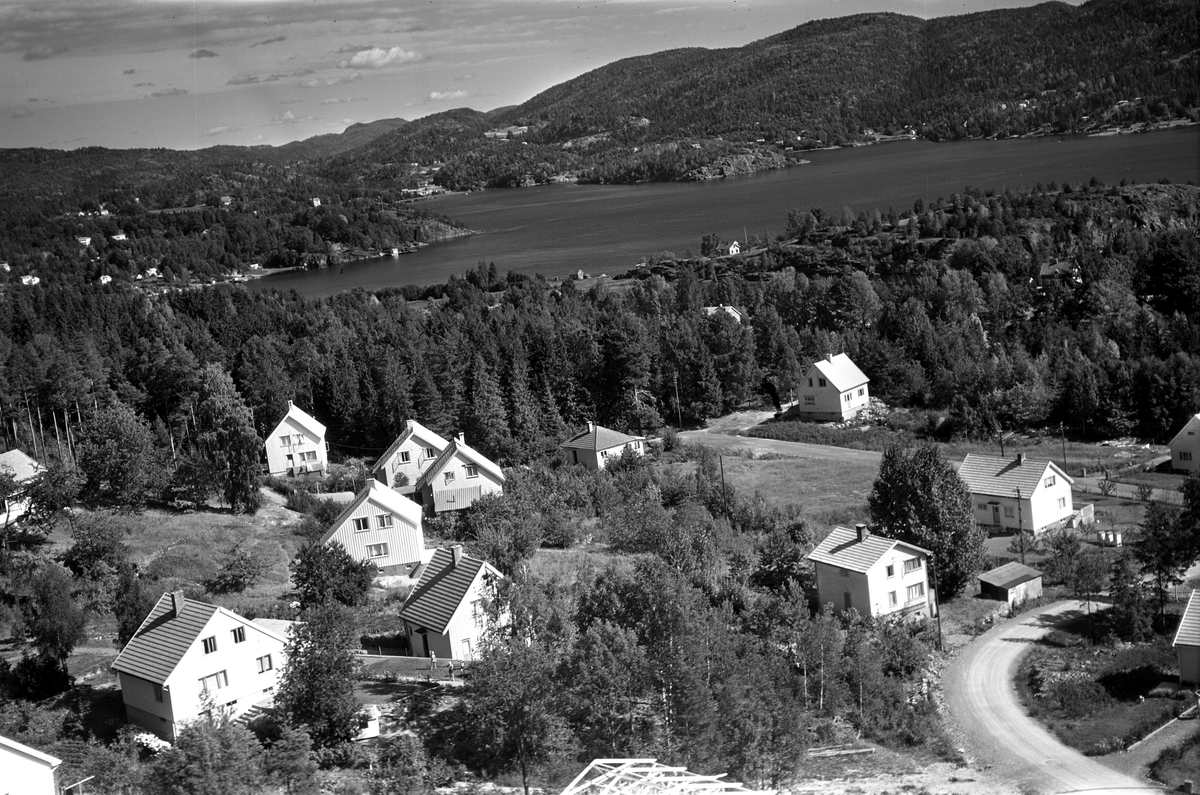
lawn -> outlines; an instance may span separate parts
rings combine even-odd
[[[1149,767],[1153,777],[1164,784],[1172,790],[1176,790],[1186,781],[1195,781],[1200,770],[1200,716],[1192,719],[1193,732],[1191,736],[1175,747],[1167,750]]]

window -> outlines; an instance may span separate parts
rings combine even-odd
[[[847,569],[841,569],[841,576],[844,577],[849,577],[851,572]]]
[[[305,437],[301,434],[294,434],[294,443],[297,445],[301,445],[305,442]]]
[[[818,381],[818,386],[822,387],[826,387],[827,383],[825,378],[819,378]]]
[[[888,593],[888,602],[889,606],[896,606],[898,602],[897,593],[896,591],[892,591]]]
[[[979,510],[986,510],[986,504],[982,503],[977,503],[976,505],[976,509]]]
[[[432,459],[437,457],[437,452],[433,447],[423,449],[425,457]]]
[[[468,464],[464,466],[465,472],[465,478],[474,478],[478,477],[478,466],[473,464]]]
[[[865,392],[865,388],[859,388],[857,393],[859,397],[860,397],[864,396]]]
[[[399,457],[400,462],[404,464],[410,463],[411,457],[410,451],[401,451]]]
[[[289,452],[286,456],[287,466],[292,467],[294,463],[294,456]]]
[[[813,380],[814,379],[810,378],[808,380],[808,385],[810,388],[814,386]]]
[[[815,405],[815,395],[804,395],[804,405]]]
[[[245,628],[240,626],[233,629],[231,632],[234,644],[240,643],[245,641]]]
[[[300,454],[302,460],[309,462],[315,462],[317,459],[317,455],[316,451],[307,451]]]
[[[918,570],[922,567],[922,562],[920,558],[915,558],[904,561],[903,568],[905,574]]]
[[[1193,457],[1191,452],[1183,451],[1179,451],[1179,460],[1184,461],[1192,461]]]
[[[375,558],[384,557],[388,555],[387,543],[379,543],[381,544],[368,545],[367,550],[369,557]]]
[[[1015,514],[1014,508],[1010,506],[1006,506],[1004,509],[1004,516],[1007,518],[1013,518]]]
[[[1062,509],[1066,507],[1066,497],[1062,497],[1058,499],[1058,509]]]
[[[455,478],[455,472],[444,472],[444,483],[447,484],[454,482]]]
[[[228,687],[228,679],[226,671],[221,671],[214,674],[199,679],[200,691],[201,695]]]
[[[1045,487],[1049,488],[1054,486],[1056,481],[1055,476],[1052,475],[1045,478],[1044,483]]]
[[[272,669],[272,662],[270,654],[257,658],[258,670],[259,673],[263,673]]]
[[[850,403],[852,396],[849,392],[843,396],[844,402]]]
[[[205,654],[209,654],[215,652],[217,649],[217,644],[215,636],[211,636],[202,640],[203,649]]]
[[[161,684],[153,684],[153,695],[155,702],[159,703],[163,703],[163,688]]]
[[[376,516],[377,527],[380,529],[385,529],[393,527],[393,517],[389,514],[381,514]]]
[[[361,517],[353,519],[353,525],[355,532],[363,532],[369,530],[369,517]]]
[[[894,576],[894,564],[890,564],[886,566],[886,577],[890,578]]]
[[[911,602],[923,598],[925,593],[925,586],[924,581],[910,586],[907,589],[907,600]]]
[[[284,434],[279,437],[280,444],[286,446],[290,446],[291,442],[291,434]]]

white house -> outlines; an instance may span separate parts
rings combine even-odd
[[[431,652],[441,659],[473,660],[488,623],[484,600],[490,598],[492,585],[504,576],[490,564],[464,554],[461,545],[455,544],[448,549],[438,548],[421,573],[418,583],[398,613],[403,620],[411,654],[428,658]]]
[[[1200,414],[1193,415],[1179,432],[1170,440],[1171,461],[1172,467],[1177,470],[1192,471],[1200,467]]]
[[[558,447],[566,452],[573,464],[581,464],[590,469],[595,470],[603,469],[611,459],[618,458],[627,448],[640,455],[645,453],[645,438],[632,436],[588,422],[587,429],[566,440]]]
[[[16,492],[8,496],[0,495],[0,522],[5,526],[21,517],[28,511],[29,502],[26,496],[26,488],[42,473],[43,468],[37,461],[18,449],[13,449],[0,454],[0,472],[12,473],[16,488]]]
[[[310,415],[297,407],[289,399],[287,414],[267,436],[264,445],[266,453],[268,475],[305,475],[310,474],[323,475],[328,466],[327,445],[325,438],[326,427]]]
[[[1189,600],[1172,643],[1176,650],[1179,664],[1181,685],[1186,684],[1200,685],[1200,590],[1192,590]]]
[[[1005,530],[1025,529],[1037,534],[1055,524],[1069,519],[1074,513],[1071,489],[1074,480],[1052,461],[1026,459],[1024,452],[1013,459],[991,456],[968,454],[959,468],[959,475],[971,492],[974,520],[980,525]]]
[[[799,386],[800,404],[791,412],[802,419],[822,421],[842,421],[852,418],[869,404],[868,378],[845,353],[835,355],[831,354],[814,362],[801,380]]]
[[[505,477],[499,466],[466,444],[461,432],[422,475],[416,483],[413,495],[431,515],[447,511],[465,509],[485,495],[502,492]]]
[[[62,764],[59,759],[0,735],[0,771],[4,772],[0,785],[0,792],[16,795],[60,795],[56,780],[56,769]]]
[[[727,314],[740,324],[745,319],[745,314],[740,310],[734,306],[721,304],[716,306],[707,306],[703,308],[706,316],[711,316],[720,312],[723,312]]]
[[[376,480],[369,480],[367,484],[346,507],[321,539],[321,543],[339,542],[356,561],[372,561],[384,574],[401,573],[406,574],[417,564],[426,559],[421,506]]]
[[[109,240],[113,241],[126,241],[127,237],[125,233],[119,232],[110,236]]]
[[[76,236],[77,241],[81,246],[86,247],[90,245],[93,239],[89,236]]]
[[[110,284],[113,280],[111,275],[104,274],[99,277],[99,283],[102,285],[106,285]]]
[[[838,613],[853,608],[863,615],[879,616],[890,615],[919,618],[937,615],[936,600],[928,583],[928,551],[917,546],[871,533],[866,525],[858,524],[855,528],[837,527],[808,555],[815,569],[820,605],[832,604]]]
[[[446,439],[412,419],[406,421],[406,428],[376,462],[372,469],[372,475],[378,481],[403,493],[411,492],[420,478],[450,444]]]
[[[212,709],[219,709],[233,718],[272,698],[284,660],[285,634],[277,629],[279,621],[268,627],[220,607],[185,598],[182,591],[164,594],[110,667],[117,671],[128,721],[171,742],[188,722]]]
[[[740,243],[736,240],[734,240],[729,243],[720,247],[719,251],[721,255],[730,256],[735,256],[741,253],[742,247]]]
[[[321,206],[321,198],[314,197],[310,199],[312,207],[317,208]]]

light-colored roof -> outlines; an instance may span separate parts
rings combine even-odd
[[[1181,645],[1200,647],[1200,590],[1193,589],[1191,593],[1187,606],[1181,618],[1179,626],[1172,645],[1177,647]]]
[[[1018,585],[1042,577],[1042,572],[1026,565],[1013,561],[979,575],[980,581],[998,588],[1008,589]]]
[[[561,444],[560,449],[576,449],[588,451],[601,451],[624,445],[632,441],[636,441],[642,438],[629,435],[594,424],[591,424],[589,428],[575,435]]]
[[[485,456],[467,445],[459,439],[453,439],[434,462],[421,476],[415,485],[418,490],[431,482],[438,475],[455,456],[459,456],[465,460],[476,465],[489,473],[499,482],[506,480],[500,467]]]
[[[1168,445],[1173,448],[1177,442],[1182,441],[1182,437],[1186,437],[1186,433],[1190,428],[1195,434],[1200,428],[1196,428],[1200,423],[1200,412],[1190,418],[1173,438],[1172,438]]]
[[[179,616],[175,615],[172,593],[164,593],[146,618],[112,664],[110,668],[159,684],[164,684],[171,675],[180,661],[208,624],[214,613],[222,612],[244,623],[256,626],[258,630],[283,643],[287,638],[262,625],[256,625],[237,614],[220,607],[186,598]]]
[[[1013,459],[991,456],[968,454],[957,472],[973,494],[1003,497],[1014,497],[1019,487],[1022,498],[1030,497],[1041,483],[1048,470],[1052,468],[1055,475],[1064,479],[1069,485],[1075,482],[1052,461],[1017,458]]]
[[[42,471],[41,465],[34,459],[19,449],[13,449],[0,454],[0,470],[9,469],[18,483],[22,483],[32,479]]]
[[[440,453],[448,446],[449,442],[438,434],[412,419],[406,421],[406,428],[372,466],[372,473],[385,466],[387,461],[398,451],[400,447],[414,435],[431,443],[434,448]]]
[[[0,747],[4,748],[13,753],[28,757],[44,764],[52,769],[56,768],[61,764],[61,760],[48,754],[5,737],[0,736]]]
[[[288,638],[292,627],[298,622],[290,620],[265,618],[254,618],[252,622],[266,629],[270,632],[283,638]]]
[[[846,354],[842,353],[830,357],[819,359],[813,363],[813,367],[832,385],[840,391],[845,391],[869,382],[869,379]]]
[[[399,613],[400,617],[427,630],[444,633],[451,619],[468,593],[471,585],[481,570],[496,576],[502,576],[485,561],[462,554],[458,565],[453,565],[453,554],[450,550],[438,548],[429,563],[424,566],[419,581]]]
[[[326,431],[326,426],[298,407],[289,400],[289,408],[287,413],[283,419],[277,424],[272,432],[272,435],[290,418],[315,435],[320,438],[324,438]]]
[[[747,793],[772,792],[751,790],[739,783],[723,780],[725,774],[705,775],[694,773],[682,767],[664,765],[651,758],[595,759],[563,791],[561,795],[715,795],[721,793]]]
[[[888,552],[898,545],[913,551],[928,554],[928,550],[894,539],[871,533],[861,543],[857,539],[857,533],[855,529],[838,526],[808,555],[809,560],[843,568],[864,574]]]
[[[374,479],[369,479],[367,484],[346,507],[320,539],[322,544],[328,543],[351,515],[365,502],[369,500],[379,505],[418,528],[422,527],[422,513],[420,505]]]

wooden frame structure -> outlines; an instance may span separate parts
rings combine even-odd
[[[736,793],[742,795],[765,795],[774,791],[751,790],[739,783],[722,780],[725,774],[703,775],[691,772],[685,768],[664,765],[651,758],[594,759],[563,791],[560,795],[702,795],[721,793]]]

